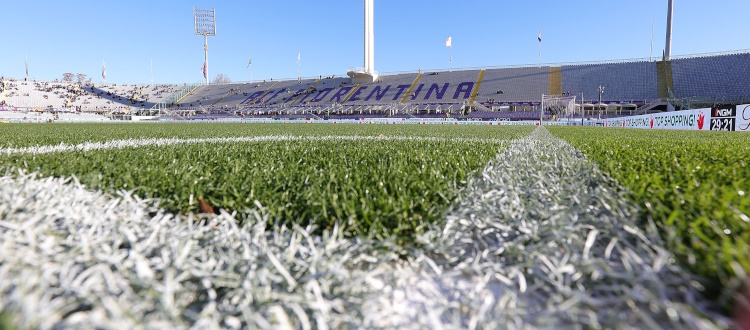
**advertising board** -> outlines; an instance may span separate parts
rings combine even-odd
[[[637,128],[646,129],[672,129],[695,130],[709,130],[711,121],[711,109],[706,108],[704,109],[699,109],[669,112],[655,114],[634,116],[629,117],[608,119],[604,120],[604,127],[610,127]]]
[[[750,104],[743,105],[737,106],[736,111],[736,124],[735,122],[736,131],[750,132]]]

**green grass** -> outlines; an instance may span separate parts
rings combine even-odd
[[[280,222],[316,223],[320,228],[329,228],[337,221],[344,226],[346,234],[381,239],[392,236],[402,245],[421,230],[424,223],[440,219],[445,208],[455,199],[458,188],[485,166],[502,148],[498,142],[455,140],[376,140],[335,140],[270,141],[254,143],[208,143],[162,147],[150,147],[34,155],[27,154],[0,157],[0,167],[12,170],[22,169],[48,176],[75,176],[88,187],[108,191],[121,189],[134,190],[140,196],[161,198],[163,207],[170,211],[185,213],[198,211],[198,197],[202,195],[209,204],[222,209],[244,211],[255,207],[256,199]],[[396,135],[514,139],[529,134],[533,127],[518,127],[452,126],[427,128],[413,125],[335,125],[153,125],[137,126],[134,133],[152,136],[172,136],[187,128],[195,129],[192,136],[236,136],[243,132],[251,132],[255,135],[291,134],[300,135]],[[129,137],[120,130],[102,131],[107,125],[82,126],[78,136],[84,137],[94,135],[101,140]]]
[[[475,138],[497,138],[500,130],[513,130],[495,126],[491,128],[459,125],[386,125],[378,124],[374,125],[330,124],[326,125],[314,124],[229,124],[207,123],[108,123],[98,124],[0,124],[0,148],[34,146],[38,145],[77,144],[85,142],[99,142],[137,138],[196,138],[283,135],[304,136],[346,135],[375,136],[385,133],[390,136],[456,137]]]
[[[550,131],[580,149],[601,168],[630,190],[632,202],[642,207],[641,219],[646,222],[650,217],[657,224],[670,247],[682,262],[688,265],[692,271],[712,279],[719,279],[723,286],[727,283],[727,279],[735,274],[734,267],[741,267],[745,272],[750,271],[750,218],[750,134],[710,132],[630,130],[595,128],[576,128],[550,127]]]
[[[10,315],[4,312],[0,312],[0,330],[9,330],[16,329],[12,324]]]

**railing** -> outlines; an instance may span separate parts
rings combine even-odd
[[[661,59],[651,59],[643,57],[644,58],[637,58],[606,60],[585,61],[575,62],[562,62],[542,63],[543,67],[556,66],[587,65],[640,62],[656,62]],[[703,53],[698,53],[672,56],[670,60],[674,60],[714,56],[729,55],[750,53],[750,49],[740,49],[738,50],[733,50]],[[535,68],[539,66],[538,62],[530,64],[521,64],[494,66],[466,67],[460,68],[453,68],[452,71],[480,70],[495,69],[522,68]],[[417,70],[400,71],[378,72],[379,76],[387,76],[401,74],[415,74],[429,72],[449,72],[449,69],[443,68],[441,69]],[[9,82],[44,83],[69,84],[65,82],[57,81],[40,80],[32,78],[27,81],[22,78],[4,78]],[[95,86],[141,86],[180,85],[178,84],[159,83],[147,84],[139,84],[91,83]],[[302,80],[315,80],[333,76],[346,77],[346,74],[331,74],[329,75],[301,77]],[[264,79],[271,81],[287,81],[298,80],[297,76],[292,78],[277,78]],[[238,81],[227,84],[234,84],[257,83],[264,80],[254,79],[252,82],[248,81]],[[358,70],[363,68],[356,67],[348,70]]]
[[[665,102],[665,100],[660,99],[656,99],[654,100],[653,100],[636,109],[635,113],[638,114],[642,111],[644,111],[649,108],[651,108],[657,105]]]
[[[182,98],[190,93],[197,88],[203,85],[203,82],[198,82],[187,86],[181,90],[175,93],[168,99],[166,101],[155,104],[149,111],[160,111],[169,108]]]
[[[559,66],[589,65],[604,64],[609,64],[639,62],[648,62],[650,58],[637,58],[573,62],[562,62],[542,63],[542,67]],[[750,49],[741,49],[739,50],[734,50],[705,53],[700,53],[672,56],[671,60],[727,55],[750,53]],[[452,71],[482,70],[493,69],[526,68],[537,68],[540,64],[535,63],[531,64],[521,64],[494,66],[466,67],[460,68],[453,68]],[[448,68],[437,69],[398,71],[378,72],[378,76],[387,76],[403,74],[415,74],[433,72],[450,72]],[[324,79],[328,77],[346,77],[346,74],[341,75],[337,74],[328,74],[330,75],[300,77],[303,80],[316,80],[322,77]],[[264,79],[268,81],[289,81],[298,80],[297,76],[292,78],[277,78]],[[360,72],[367,72],[361,67],[348,68],[348,71]],[[227,84],[238,84],[251,83],[248,81],[238,81]],[[254,79],[252,83],[257,83],[264,81],[262,80]],[[654,62],[660,61],[660,59],[653,59],[649,62]]]
[[[469,104],[471,105],[469,106],[474,106],[475,108],[480,110],[483,111],[492,112],[492,109],[489,108],[485,106],[479,102],[474,102]]]
[[[666,100],[677,108],[684,110],[699,108],[710,107],[726,104],[744,104],[750,102],[750,96],[746,97],[745,96],[735,97],[720,97],[716,96],[712,97],[696,97],[672,98]]]
[[[30,78],[26,81],[25,78],[17,78],[7,77],[3,80],[7,82],[18,83],[38,83],[55,84],[67,86],[73,86],[78,85],[81,87],[87,87],[91,86],[98,87],[140,87],[167,86],[176,86],[184,83],[175,84],[165,83],[118,83],[90,82],[85,82],[79,83],[77,80],[68,82],[59,80],[43,80],[34,78]]]
[[[656,60],[645,58],[616,59],[614,60],[600,60],[592,61],[570,62],[564,62],[542,63],[541,67],[560,66],[591,65],[602,64],[630,63],[633,62],[656,62],[661,60]],[[734,50],[706,53],[701,53],[672,56],[670,60],[695,58],[715,56],[741,54],[750,53],[750,49],[741,49],[739,50]],[[482,70],[493,69],[524,68],[531,67],[536,68],[540,65],[537,63],[531,64],[522,64],[498,66],[465,67],[463,68],[453,68],[452,71]],[[443,69],[433,69],[413,71],[404,71],[382,72],[379,75],[384,76],[402,74],[408,74],[432,72],[450,72],[450,69],[441,68]]]
[[[226,108],[222,107],[210,108],[187,107],[170,110],[183,111],[251,111],[255,110],[268,111],[284,111],[288,110],[301,111],[343,111],[358,112],[386,110],[390,109],[403,113],[408,113],[427,107],[451,112],[465,106],[474,106],[477,110],[488,111],[495,111],[486,105],[476,101],[472,103],[464,101],[458,103],[413,103],[395,104],[391,103],[361,104],[348,104],[296,105],[292,106],[272,105],[262,106],[258,105],[233,107]],[[632,107],[631,103],[643,104],[632,111],[641,112],[649,107],[669,102],[676,107],[684,109],[699,107],[709,107],[720,104],[744,104],[750,102],[750,96],[741,97],[699,97],[655,99],[644,105],[645,101],[611,102],[603,102],[600,107],[609,109],[620,108],[626,105]],[[584,103],[585,106],[599,108],[599,103]]]
[[[379,75],[378,72],[374,71],[374,70],[371,72],[366,69],[367,68],[361,67],[352,67],[354,68],[350,68],[347,70],[347,74],[351,73],[366,74],[370,74]]]

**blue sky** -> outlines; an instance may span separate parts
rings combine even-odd
[[[302,52],[302,76],[343,75],[348,67],[362,66],[363,40],[363,0],[294,1],[288,0],[196,1],[69,1],[5,0],[3,4],[3,34],[0,55],[0,76],[24,77],[24,57],[28,54],[31,78],[49,80],[62,77],[65,72],[84,73],[100,82],[102,59],[106,60],[108,83],[147,83],[151,80],[150,63],[153,59],[154,82],[159,83],[197,82],[202,79],[203,38],[193,32],[193,7],[216,8],[217,36],[209,38],[209,71],[211,78],[222,72],[235,81],[250,80],[250,70],[246,68],[249,56],[253,58],[253,80],[297,77],[297,53]],[[375,66],[380,73],[448,68],[449,50],[441,43],[449,36],[453,37],[453,68],[536,64],[538,57],[537,31],[543,29],[542,62],[552,63],[649,57],[652,19],[655,19],[654,56],[660,56],[664,47],[667,1],[645,0],[616,1],[608,0],[551,1],[546,0],[505,1],[497,0],[375,0]],[[749,0],[675,0],[673,54],[689,54],[750,48]]]

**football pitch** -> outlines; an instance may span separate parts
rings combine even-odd
[[[390,327],[444,324],[484,328],[558,324],[585,324],[592,327],[643,326],[728,326],[725,307],[750,267],[748,246],[750,219],[750,136],[741,134],[559,127],[443,125],[223,124],[119,124],[15,125],[0,126],[0,248],[0,310],[21,327],[92,324],[246,327]]]

